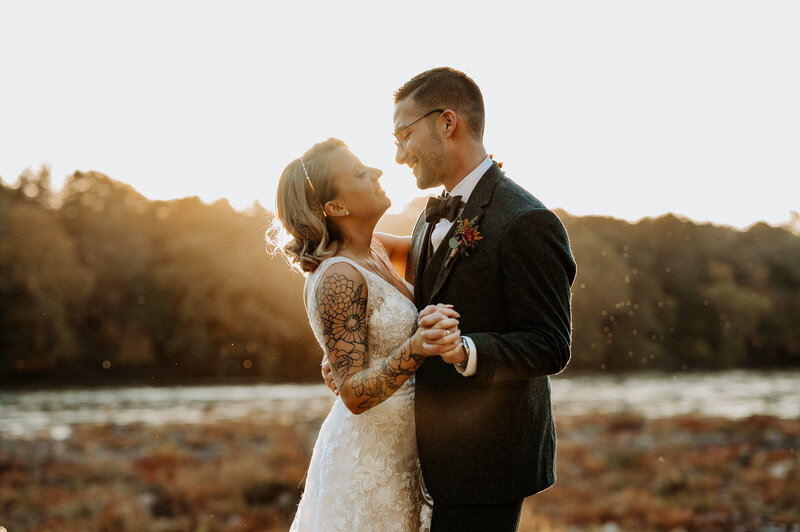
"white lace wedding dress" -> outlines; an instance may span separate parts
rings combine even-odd
[[[338,397],[322,426],[314,448],[302,496],[290,532],[333,531],[391,531],[404,532],[430,529],[431,508],[424,504],[419,484],[419,465],[416,444],[414,413],[414,375],[403,386],[384,402],[359,415],[352,414]],[[324,261],[308,278],[306,284],[308,314],[316,339],[323,346],[322,325],[317,311],[316,286],[329,266],[338,262],[346,262],[359,270],[367,283],[368,357],[371,364],[390,355],[414,333],[417,316],[416,306],[387,281],[344,257],[334,257]]]

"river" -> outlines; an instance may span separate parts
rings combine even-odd
[[[126,424],[207,423],[225,419],[275,419],[290,422],[320,418],[330,407],[334,398],[323,385],[263,385],[174,386],[156,387],[137,386],[89,389],[29,390],[0,391],[0,438],[26,439],[36,437],[47,437],[57,440],[68,438],[73,426],[80,424]],[[552,377],[553,405],[557,416],[603,413],[634,412],[647,417],[660,417],[694,413],[702,415],[738,418],[761,414],[789,418],[800,418],[800,370],[774,372],[734,371],[709,373],[647,374],[572,376],[568,375]]]

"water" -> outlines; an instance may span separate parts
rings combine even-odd
[[[214,421],[249,418],[278,420],[288,423],[319,418],[329,409],[334,399],[326,387],[320,385],[257,385],[211,386],[137,387],[0,392],[0,438],[28,438],[43,436],[57,440],[69,437],[75,424],[123,424],[210,423]],[[791,418],[800,418],[800,370],[776,372],[735,371],[731,372],[674,374],[566,376],[552,378],[553,404],[557,416],[603,413],[636,412],[648,417],[659,417],[694,413],[702,415],[739,418],[760,414]]]
[[[575,415],[596,412],[600,413],[637,412],[651,418],[671,416],[693,413],[701,415],[725,417],[737,419],[754,415],[770,415],[790,419],[800,418],[800,370],[767,372],[735,371],[708,373],[649,374],[640,375],[576,377],[554,377],[552,381],[554,409],[558,415]]]

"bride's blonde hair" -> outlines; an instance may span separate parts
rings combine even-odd
[[[335,254],[336,250],[326,250],[332,243],[341,243],[341,233],[332,219],[325,214],[324,205],[338,196],[338,190],[335,176],[331,174],[327,155],[337,147],[347,147],[344,142],[334,137],[316,144],[299,158],[294,160],[287,165],[280,177],[276,195],[276,217],[267,233],[268,251],[272,253],[280,251],[292,265],[305,272],[313,272],[324,259]]]

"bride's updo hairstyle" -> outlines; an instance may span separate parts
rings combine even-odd
[[[281,251],[292,265],[299,268],[304,272],[313,272],[324,259],[334,254],[336,250],[326,250],[330,243],[341,243],[341,232],[333,221],[324,212],[325,203],[336,198],[338,191],[335,176],[331,174],[327,156],[337,147],[347,147],[343,141],[333,138],[316,144],[299,158],[294,160],[287,165],[280,177],[276,197],[276,219],[267,234],[268,248],[271,252]]]

